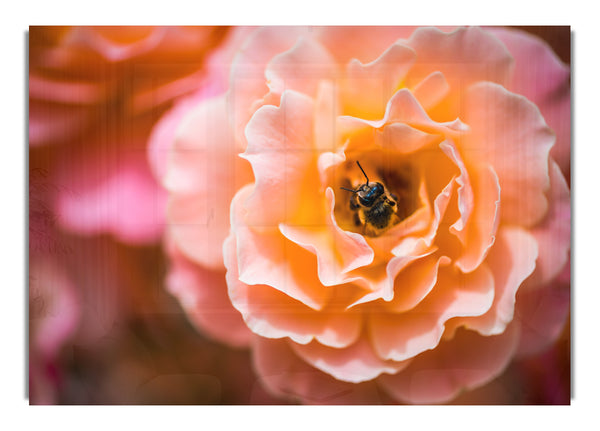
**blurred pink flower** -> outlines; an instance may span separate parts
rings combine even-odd
[[[226,28],[202,27],[35,27],[29,31],[29,116],[30,168],[47,170],[51,182],[60,186],[49,200],[60,227],[82,234],[110,233],[127,243],[142,244],[155,242],[161,237],[164,221],[164,194],[157,184],[148,167],[145,145],[153,124],[175,99],[196,90],[201,86],[207,72],[204,67],[208,55],[225,35]]]
[[[212,79],[207,81],[210,52],[228,35],[226,27],[54,27],[32,26],[29,32],[29,154],[30,403],[73,402],[76,396],[64,393],[63,368],[74,362],[65,352],[73,353],[74,347],[93,350],[96,357],[113,354],[106,338],[122,337],[131,317],[147,311],[147,296],[161,284],[163,277],[161,255],[151,249],[160,243],[164,229],[166,194],[158,184],[148,164],[146,144],[153,125],[177,98],[199,91],[206,96],[223,91]]]
[[[30,99],[29,137],[31,145],[42,145],[52,143],[62,143],[66,140],[80,139],[82,133],[104,129],[108,124],[98,123],[98,116],[113,110],[122,120],[135,118],[170,102],[176,97],[196,90],[204,75],[202,67],[207,55],[226,33],[226,27],[190,27],[92,26],[58,27],[32,26],[29,33],[30,71],[29,81]]]

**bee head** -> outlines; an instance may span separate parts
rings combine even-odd
[[[370,207],[373,205],[377,198],[381,196],[384,192],[384,188],[382,184],[378,182],[372,184],[367,183],[360,186],[357,192],[358,198],[360,204],[366,207]]]
[[[384,194],[385,190],[382,184],[378,182],[372,183],[370,185],[368,177],[359,162],[357,160],[357,164],[364,175],[366,179],[366,183],[361,185],[357,190],[354,190],[342,187],[342,189],[358,194],[358,200],[361,205],[365,207],[371,207],[375,202],[377,198]]]

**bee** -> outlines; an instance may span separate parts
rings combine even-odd
[[[356,226],[363,226],[363,234],[367,234],[371,236],[376,236],[395,224],[400,220],[397,215],[398,207],[398,198],[387,190],[383,184],[379,182],[370,182],[366,173],[358,161],[356,162],[366,179],[366,183],[362,184],[355,190],[343,187],[341,189],[354,193],[350,199],[350,208],[354,213],[354,222]]]

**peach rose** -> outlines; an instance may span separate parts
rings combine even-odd
[[[243,29],[243,44],[226,48],[236,55],[220,69],[230,77],[227,93],[208,100],[186,100],[173,110],[156,128],[150,151],[160,180],[169,193],[167,241],[171,264],[167,285],[202,331],[233,345],[251,346],[257,375],[272,393],[309,403],[381,403],[381,390],[398,402],[437,403],[450,401],[462,391],[481,386],[498,376],[514,358],[543,351],[559,336],[569,313],[570,192],[562,170],[569,167],[569,70],[540,39],[513,30],[469,28],[452,29],[379,27],[275,28]]]

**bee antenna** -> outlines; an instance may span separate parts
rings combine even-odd
[[[359,190],[354,190],[343,187],[340,187],[341,189],[352,192],[353,193],[357,193],[358,191]]]
[[[368,177],[365,172],[364,170],[358,161],[358,159],[356,162],[360,169],[364,175],[367,181],[367,186],[369,182],[369,181]]]

